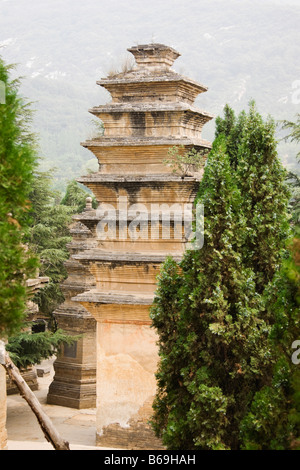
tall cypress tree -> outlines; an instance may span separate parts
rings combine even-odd
[[[35,140],[30,131],[31,114],[29,106],[22,98],[19,93],[19,81],[10,79],[10,68],[0,58],[0,80],[5,86],[5,103],[0,104],[0,336],[6,336],[17,330],[23,322],[26,310],[27,295],[25,282],[27,278],[36,274],[37,260],[23,244],[24,236],[29,226],[28,215],[29,203],[28,198],[33,178],[33,172],[37,162],[37,156]]]
[[[289,204],[292,211],[291,220],[293,239],[289,242],[287,255],[281,264],[281,268],[275,274],[273,279],[264,292],[266,308],[273,323],[269,338],[273,359],[272,380],[256,393],[248,413],[241,424],[241,435],[243,442],[243,448],[250,449],[300,449],[300,383],[299,352],[295,351],[296,361],[293,357],[293,345],[299,345],[300,333],[300,250],[299,227],[299,197],[295,191]],[[297,123],[284,121],[284,128],[291,128],[291,134],[286,137],[299,142],[300,138],[299,114]],[[288,173],[288,182],[292,178],[292,187],[299,188],[299,180],[296,174]]]
[[[243,449],[270,450],[300,449],[300,372],[299,363],[300,315],[300,242],[299,238],[295,238],[289,247],[290,253],[289,257],[283,261],[281,268],[276,274],[264,293],[266,308],[273,322],[269,337],[269,345],[272,358],[272,367],[270,371],[270,377],[262,388],[257,391],[253,398],[249,411],[241,422],[241,440]],[[297,352],[291,347],[296,341]],[[295,352],[296,358],[292,358]]]
[[[256,109],[255,103],[251,101],[248,115],[244,111],[237,117],[227,105],[224,111],[224,118],[217,118],[216,135],[222,134],[226,136],[226,143],[227,151],[230,156],[232,168],[236,170],[237,184],[243,196],[242,210],[247,220],[247,235],[244,248],[244,259],[247,265],[253,269],[256,275],[257,290],[262,293],[267,283],[271,281],[274,275],[278,270],[284,254],[289,233],[289,220],[288,209],[289,191],[286,182],[287,172],[283,167],[278,156],[277,145],[275,138],[275,122],[269,117],[265,122]]]
[[[243,265],[241,249],[244,243],[246,220],[241,209],[243,201],[235,180],[227,153],[225,140],[220,136],[215,142],[206,166],[197,201],[205,205],[204,245],[202,249],[187,252],[177,269],[174,261],[169,260],[163,270],[159,282],[157,294],[151,313],[153,324],[159,335],[160,362],[157,377],[159,390],[154,403],[154,428],[167,447],[173,449],[201,449],[238,448],[238,423],[247,408],[250,393],[263,377],[263,371],[267,363],[266,334],[267,328],[260,314],[260,298],[255,291],[254,273]]]
[[[27,241],[33,251],[41,258],[40,274],[49,277],[49,283],[35,295],[35,300],[39,305],[41,312],[51,315],[57,306],[63,302],[64,298],[59,284],[67,277],[67,273],[64,263],[69,257],[69,252],[67,245],[71,240],[70,228],[72,221],[72,215],[81,212],[86,205],[86,197],[90,194],[78,185],[75,181],[71,181],[67,186],[65,196],[61,199],[61,193],[52,189],[53,179],[53,175],[51,171],[48,172],[36,172],[29,197],[31,205],[30,213],[32,222],[29,231],[29,235]]]
[[[274,135],[274,125],[271,120],[263,121],[252,102],[248,115],[244,111],[237,118],[228,106],[225,110],[225,118],[217,120],[217,136],[201,181],[198,199],[204,204],[205,212],[204,245],[201,250],[187,252],[178,267],[170,259],[163,269],[152,311],[153,325],[159,334],[159,352],[161,358],[157,375],[158,391],[154,404],[153,428],[169,449],[214,449],[219,448],[238,449],[244,446],[249,410],[266,385],[271,385],[276,357],[270,342],[270,333],[276,320],[274,312],[267,308],[266,288],[279,270],[288,236],[288,224],[287,209],[288,193],[285,183],[285,173],[278,160]],[[241,435],[242,422],[244,427]]]

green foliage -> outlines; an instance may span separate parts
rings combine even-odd
[[[32,250],[40,257],[41,261],[40,274],[43,276],[49,276],[52,282],[59,282],[63,280],[66,274],[63,264],[69,255],[66,245],[71,239],[69,231],[69,226],[71,222],[72,210],[69,206],[60,205],[57,201],[59,194],[51,189],[51,173],[38,172],[35,176],[32,186],[32,190],[29,196],[32,205],[31,214],[32,222],[29,233],[28,243]]]
[[[275,133],[275,122],[270,117],[265,123],[257,111],[254,102],[251,102],[247,117],[243,111],[236,121],[236,125],[231,126],[226,136],[230,151],[232,164],[235,169],[239,188],[243,196],[243,213],[247,220],[247,234],[244,253],[245,262],[255,271],[257,288],[260,293],[264,290],[265,285],[271,280],[278,269],[285,249],[289,230],[288,202],[290,195],[286,182],[287,174],[279,160],[276,148],[277,143],[274,137]],[[223,121],[219,118],[216,132],[217,136],[220,131],[220,125]],[[224,120],[227,120],[226,109]]]
[[[288,181],[292,192],[290,204],[292,212],[292,218],[294,225],[299,226],[300,224],[300,180],[299,169],[298,173],[290,171],[288,174]],[[289,129],[290,133],[285,137],[285,141],[286,140],[294,141],[298,143],[300,142],[300,115],[298,112],[296,122],[287,121],[283,121],[282,125],[283,129]],[[298,152],[297,157],[298,163],[300,160],[300,152]]]
[[[64,298],[59,285],[67,276],[67,272],[64,265],[65,261],[69,258],[69,253],[67,245],[71,240],[70,232],[69,228],[72,221],[72,215],[81,212],[85,205],[87,196],[90,194],[83,189],[74,181],[69,182],[66,193],[62,199],[60,194],[56,191],[52,189],[52,172],[36,172],[29,198],[32,204],[31,211],[32,223],[29,232],[28,243],[31,248],[39,257],[41,261],[40,275],[50,277],[50,282],[36,294],[35,299],[43,313],[51,314],[59,304],[63,302]]]
[[[61,201],[61,204],[64,205],[73,207],[75,213],[81,213],[84,209],[86,205],[86,198],[91,195],[87,191],[87,190],[82,188],[74,179],[68,183],[65,194]],[[93,199],[92,204],[95,209],[97,206],[97,202],[94,196]]]
[[[224,139],[220,136],[215,142],[206,166],[199,193],[199,199],[205,208],[205,241],[203,249],[187,252],[180,266],[182,276],[171,279],[176,268],[170,262],[163,269],[151,314],[153,325],[158,330],[161,360],[158,375],[159,393],[155,400],[154,429],[162,436],[164,444],[173,449],[215,449],[238,448],[238,433],[234,422],[244,413],[253,385],[260,380],[268,361],[266,342],[267,327],[260,315],[260,300],[255,292],[254,273],[243,265],[240,250],[244,242],[246,221],[241,210],[242,198],[233,177]],[[170,331],[173,327],[174,341],[170,342]],[[165,277],[169,280],[165,290]],[[258,346],[261,352],[257,356]]]
[[[5,349],[9,352],[9,354],[11,359],[18,368],[24,369],[32,365],[40,363],[42,360],[47,359],[53,355],[57,355],[60,349],[63,344],[71,344],[79,338],[79,336],[71,336],[66,334],[61,330],[59,329],[54,332],[47,331],[38,333],[30,333],[26,331],[23,331],[15,335],[10,337]]]
[[[289,230],[287,209],[288,193],[285,183],[285,173],[278,161],[274,136],[274,126],[271,120],[264,122],[251,102],[249,113],[242,113],[237,118],[229,107],[225,107],[225,119],[217,119],[217,135],[208,159],[198,193],[197,202],[203,203],[205,210],[204,245],[201,250],[187,251],[179,265],[169,258],[162,268],[155,299],[151,311],[152,325],[158,331],[160,360],[157,375],[158,390],[153,405],[154,413],[152,423],[155,431],[168,449],[239,449],[248,446],[246,435],[255,419],[250,415],[259,413],[279,431],[271,446],[283,446],[282,436],[288,430],[284,422],[280,422],[278,410],[266,404],[275,394],[275,385],[280,383],[280,373],[273,374],[279,358],[270,339],[277,316],[268,306],[271,296],[264,291],[267,287],[275,294],[276,290],[272,282],[280,267],[285,253]],[[280,404],[285,393],[281,388],[275,403]],[[270,434],[264,436],[263,448],[270,443]],[[265,409],[271,410],[266,417]],[[254,439],[250,446],[256,446]]]
[[[294,225],[300,227],[300,176],[294,173],[290,172],[289,173],[288,178],[288,182],[291,190],[291,194],[290,207],[292,215],[292,221]]]
[[[285,120],[282,121],[282,128],[285,129],[289,129],[290,133],[285,137],[285,140],[290,140],[291,142],[295,142],[299,143],[300,141],[300,114],[299,112],[296,116],[296,122]],[[300,150],[297,154],[297,159],[300,160]]]
[[[283,261],[280,269],[275,275],[265,292],[265,301],[269,315],[273,322],[269,338],[274,364],[272,380],[271,385],[265,387],[255,395],[251,408],[241,425],[241,431],[245,449],[300,449],[300,375],[299,364],[293,364],[291,347],[294,341],[300,339],[300,248],[299,225],[299,198],[296,191],[299,186],[299,180],[296,174],[289,173],[288,180],[292,189],[292,199],[289,204],[292,211],[292,227],[293,237],[289,243],[287,255]],[[299,118],[297,123],[286,122],[284,127],[292,129],[291,134],[287,137],[299,142]],[[295,180],[291,185],[291,178]]]
[[[49,283],[35,295],[34,301],[38,303],[41,313],[51,315],[55,309],[64,299],[59,283],[66,279],[67,273],[63,263],[69,258],[69,252],[66,244],[71,241],[69,226],[72,220],[72,214],[78,210],[84,196],[84,202],[87,193],[78,191],[78,196],[75,188],[73,188],[73,197],[60,204],[60,194],[52,189],[52,172],[36,172],[31,183],[31,188],[28,198],[31,203],[29,212],[30,218],[30,224],[24,238],[31,250],[40,260],[40,275],[50,277]],[[78,339],[69,336],[60,330],[30,334],[27,330],[9,337],[7,348],[13,361],[18,367],[25,368],[58,353],[63,342],[69,344]]]
[[[92,119],[92,122],[94,126],[93,134],[93,138],[98,138],[103,136],[105,131],[104,124],[100,119]]]
[[[24,235],[27,231],[29,223],[28,213],[29,205],[28,197],[33,179],[33,171],[37,163],[36,147],[34,137],[30,131],[31,113],[28,105],[19,95],[19,81],[10,79],[10,68],[0,58],[0,79],[5,85],[6,96],[5,104],[0,104],[0,238],[1,242],[0,247],[0,337],[10,334],[18,329],[24,320],[26,309],[27,294],[25,282],[27,278],[35,274],[38,262],[36,258],[24,245]]]
[[[246,117],[246,114],[243,110],[237,117],[232,109],[226,104],[224,108],[224,119],[219,116],[216,119],[216,126],[215,135],[216,139],[220,134],[226,136],[226,147],[228,155],[230,159],[230,163],[233,168],[236,169],[238,161],[237,153],[243,134]]]
[[[184,146],[172,146],[168,152],[169,158],[165,159],[163,162],[172,168],[172,172],[176,174],[176,173],[183,177],[188,176],[200,170],[204,166],[205,156],[205,151],[201,151],[193,148],[186,152],[184,152]]]
[[[255,395],[251,408],[240,426],[245,449],[279,449],[300,448],[300,373],[299,366],[291,361],[292,352],[291,348],[293,341],[300,338],[300,239],[295,237],[289,248],[290,252],[289,256],[282,264],[281,268],[266,291],[265,295],[269,311],[273,313],[273,323],[269,337],[274,363],[271,385],[266,386]]]

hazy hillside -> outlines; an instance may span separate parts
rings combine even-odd
[[[41,153],[44,157],[43,168],[57,167],[57,187],[63,188],[65,181],[75,176],[85,173],[87,167],[95,168],[96,159],[79,145],[92,133],[92,117],[88,112],[89,107],[106,102],[110,99],[107,93],[95,84],[96,80],[107,75],[111,68],[117,68],[129,54],[125,49],[138,43],[159,42],[175,47],[182,55],[176,62],[174,69],[209,86],[209,91],[197,99],[197,105],[216,115],[221,113],[226,101],[238,111],[246,107],[251,98],[256,100],[259,110],[264,115],[271,114],[276,120],[293,119],[299,110],[300,100],[299,26],[300,22],[300,5],[298,0],[171,0],[146,2],[139,0],[124,1],[118,0],[87,0],[83,3],[79,0],[0,0],[0,53],[7,62],[18,62],[17,74],[24,76],[22,91],[33,102],[36,110],[35,129],[40,137]],[[293,145],[281,144],[279,148],[283,160],[290,166],[294,165],[296,150]],[[210,123],[203,137],[213,139],[214,123]]]

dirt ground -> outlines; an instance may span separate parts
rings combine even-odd
[[[50,365],[50,373],[42,377],[38,377],[39,389],[35,393],[45,412],[49,417],[63,439],[69,442],[70,450],[102,450],[103,448],[96,446],[96,428],[95,424],[96,416],[96,409],[86,409],[80,410],[59,406],[46,404],[48,388],[53,378],[53,362],[52,360],[41,363],[46,368]],[[8,450],[54,450],[52,445],[46,440],[44,435],[33,412],[25,400],[18,394],[7,396],[7,420]]]

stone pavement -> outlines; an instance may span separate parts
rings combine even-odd
[[[69,442],[70,450],[103,450],[103,448],[96,446],[96,428],[95,424],[96,416],[96,409],[84,409],[80,410],[54,405],[50,405],[46,403],[48,388],[52,380],[54,374],[52,360],[41,363],[46,369],[50,367],[50,373],[42,377],[38,377],[39,389],[34,392],[42,406],[44,411],[49,417],[63,439]],[[8,450],[54,450],[53,446],[46,440],[35,415],[25,400],[18,394],[7,396],[7,420]]]

